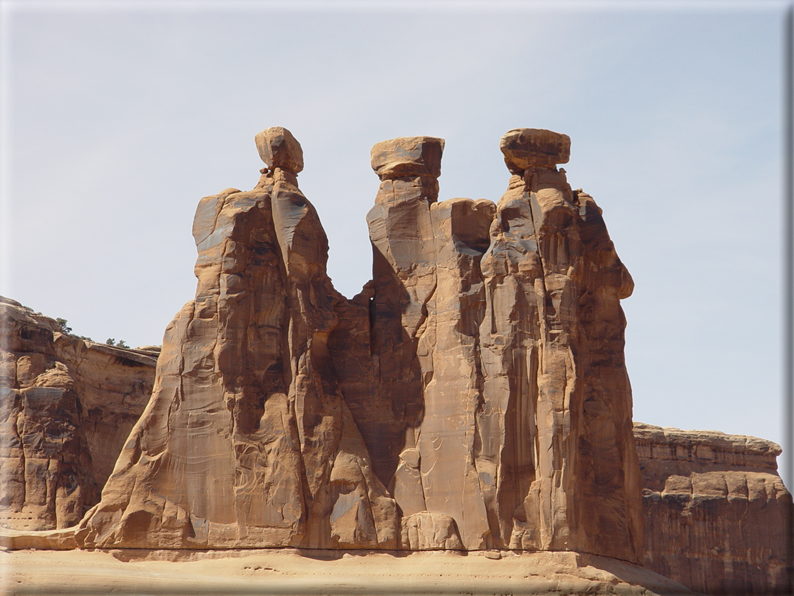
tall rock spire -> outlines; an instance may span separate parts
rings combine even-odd
[[[366,393],[346,394],[370,450],[375,453],[382,482],[388,483],[404,517],[426,512],[453,521],[465,549],[508,548],[594,552],[639,561],[642,538],[639,473],[631,429],[631,396],[623,358],[623,315],[618,302],[632,292],[632,280],[614,250],[597,206],[587,194],[572,191],[557,164],[567,162],[571,144],[568,136],[544,130],[516,129],[503,136],[500,146],[512,176],[498,207],[486,200],[456,199],[436,202],[443,140],[426,137],[399,138],[375,145],[371,164],[382,181],[368,220],[374,255],[370,332],[371,366],[368,372],[376,404],[390,432],[375,431],[361,402]]]
[[[397,544],[397,513],[394,502],[372,472],[365,446],[339,390],[327,348],[327,338],[337,323],[334,305],[343,298],[335,292],[326,273],[327,241],[315,210],[297,186],[297,173],[304,165],[300,146],[286,128],[265,129],[255,140],[267,167],[255,189],[244,193],[233,188],[200,200],[192,230],[199,254],[195,270],[199,281],[195,299],[187,304],[167,328],[152,398],[130,437],[103,492],[102,501],[87,514],[76,536],[85,547],[204,548],[274,546],[395,548]]]
[[[326,273],[328,243],[315,210],[297,186],[297,174],[304,168],[301,147],[288,130],[278,127],[259,132],[255,142],[266,167],[253,191],[228,190],[200,200],[195,219],[197,293],[167,328],[151,401],[127,442],[98,504],[83,519],[75,538],[85,547],[200,548],[254,547],[575,550],[639,562],[642,545],[640,478],[631,425],[631,394],[623,356],[624,319],[619,300],[630,295],[634,284],[611,244],[599,209],[588,194],[572,190],[558,164],[567,162],[571,142],[566,135],[535,129],[510,130],[499,144],[512,177],[498,205],[484,199],[437,200],[444,140],[431,137],[403,137],[374,145],[370,162],[381,182],[367,219],[373,250],[373,280],[351,301],[336,293]]]
[[[501,430],[504,441],[498,454],[489,454],[488,460],[498,460],[500,470],[495,506],[501,523],[500,536],[512,548],[585,551],[636,561],[640,559],[642,539],[639,469],[631,429],[631,395],[623,357],[624,317],[618,301],[630,295],[634,284],[615,252],[597,206],[589,195],[570,189],[564,172],[555,165],[567,162],[571,143],[568,136],[534,128],[508,131],[499,144],[512,175],[492,225],[490,248],[482,260],[487,306],[480,337],[483,357],[485,410],[503,413]]]

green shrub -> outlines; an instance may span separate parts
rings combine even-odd
[[[60,327],[61,331],[66,334],[70,334],[72,332],[72,328],[67,325],[67,320],[63,318],[56,318],[56,322]]]

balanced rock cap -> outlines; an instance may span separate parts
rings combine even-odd
[[[255,137],[256,146],[263,162],[270,168],[279,168],[298,174],[304,166],[301,146],[288,129],[281,127],[271,127],[259,133]]]
[[[444,139],[424,136],[416,137],[402,137],[380,142],[374,145],[371,151],[371,166],[381,180],[412,176],[430,176],[436,178],[440,176],[441,170],[441,159],[445,143]]]
[[[552,168],[557,164],[567,163],[570,155],[570,139],[567,135],[543,129],[522,128],[508,131],[500,140],[500,148],[504,156],[505,162],[509,170],[515,173],[522,172],[531,167]]]

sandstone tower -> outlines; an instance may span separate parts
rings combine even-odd
[[[632,279],[616,254],[597,206],[590,195],[571,189],[559,164],[568,162],[568,136],[537,129],[510,130],[499,143],[510,173],[507,191],[497,205],[483,199],[437,199],[444,140],[430,137],[399,138],[374,145],[371,163],[381,183],[367,220],[373,247],[373,279],[351,300],[335,291],[326,273],[327,241],[315,210],[298,187],[297,174],[304,168],[301,147],[288,130],[273,127],[257,135],[256,143],[266,168],[253,191],[230,189],[201,200],[195,218],[197,293],[167,328],[151,400],[127,441],[99,502],[85,517],[75,537],[83,547],[206,548],[301,546],[312,548],[577,550],[637,562],[642,558],[642,521],[639,468],[632,432],[630,387],[623,357],[624,318],[619,302],[632,292]]]

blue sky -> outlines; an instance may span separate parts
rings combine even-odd
[[[2,2],[1,293],[48,315],[67,318],[76,333],[102,341],[110,336],[138,345],[161,342],[164,327],[195,291],[191,220],[199,199],[229,187],[248,189],[256,185],[261,165],[252,139],[258,130],[277,125],[288,127],[303,145],[306,165],[298,183],[319,212],[330,241],[329,272],[337,288],[350,298],[370,276],[371,256],[365,220],[379,183],[368,164],[373,143],[394,137],[424,134],[446,138],[439,199],[463,196],[499,200],[509,177],[497,146],[502,134],[515,127],[549,128],[572,137],[571,160],[565,167],[571,185],[592,194],[602,209],[615,246],[637,283],[634,295],[623,302],[628,321],[626,352],[637,421],[683,428],[713,429],[782,441],[783,105],[783,18],[786,2],[572,3],[506,2],[493,3],[41,2]]]

